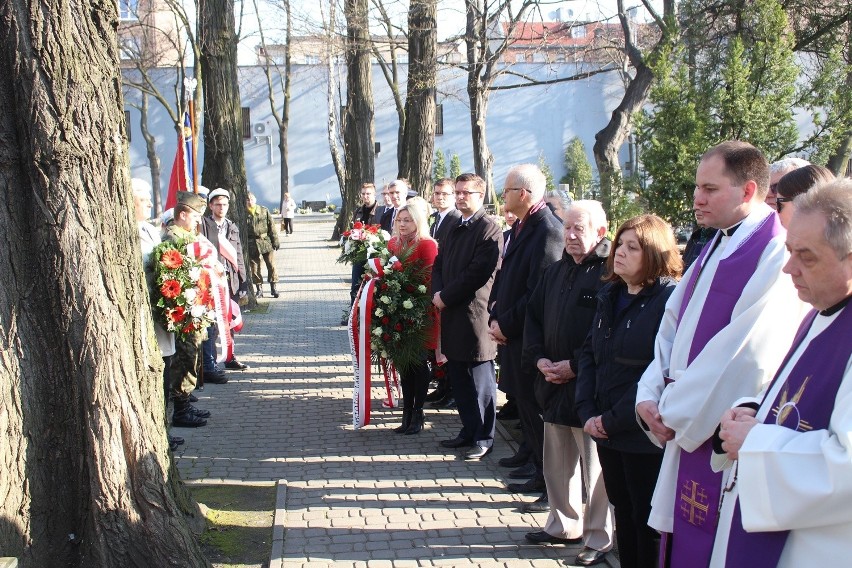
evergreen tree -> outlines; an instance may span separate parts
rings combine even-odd
[[[564,156],[565,175],[560,179],[560,183],[568,184],[572,193],[579,199],[586,192],[590,190],[593,179],[593,169],[587,157],[586,149],[581,139],[575,136],[570,140],[566,146]]]
[[[454,179],[462,174],[461,168],[461,164],[460,159],[458,155],[454,153],[451,158],[450,167],[450,173],[449,177]]]
[[[546,180],[546,191],[553,191],[555,187],[552,171],[543,154],[539,153],[538,164],[540,169],[544,175]]]
[[[446,177],[446,163],[445,156],[441,149],[437,149],[435,153],[435,158],[433,168],[433,183],[435,183],[439,180]]]

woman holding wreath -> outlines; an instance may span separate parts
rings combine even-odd
[[[597,311],[580,357],[576,388],[576,409],[585,430],[595,440],[607,492],[614,510],[618,546],[622,567],[655,567],[659,536],[647,525],[653,493],[662,462],[662,451],[650,442],[637,423],[634,410],[638,381],[654,357],[654,341],[664,313],[666,302],[674,289],[683,267],[671,227],[656,215],[641,215],[627,221],[617,230],[607,265],[607,283],[597,295]]]
[[[432,266],[438,251],[437,241],[429,236],[428,215],[428,203],[422,198],[414,196],[397,213],[393,230],[394,235],[388,243],[388,248],[391,253],[400,257],[405,266],[416,264],[417,274],[421,274],[423,281],[418,283],[430,288]],[[398,433],[415,434],[421,432],[424,422],[423,406],[429,385],[428,351],[436,348],[439,335],[439,324],[433,309],[430,304],[427,321],[428,329],[421,337],[425,337],[425,342],[420,348],[422,355],[415,363],[399,371],[403,396],[403,413],[402,424],[393,430]]]

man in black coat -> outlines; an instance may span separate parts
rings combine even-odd
[[[483,207],[485,188],[485,180],[474,174],[461,174],[455,181],[456,206],[462,217],[461,222],[449,232],[442,243],[434,263],[432,277],[433,303],[441,312],[441,348],[447,359],[448,374],[456,400],[462,427],[456,438],[442,441],[441,446],[448,448],[472,447],[465,453],[465,459],[479,459],[491,452],[494,439],[496,386],[494,363],[496,345],[489,334],[487,304],[500,256],[502,234],[496,223],[488,217]]]
[[[398,211],[403,205],[408,196],[409,188],[408,184],[403,180],[398,179],[391,182],[383,193],[385,195],[386,205],[380,221],[381,228],[391,234],[393,234],[393,228],[396,215]]]
[[[510,242],[505,248],[501,268],[496,277],[489,301],[490,311],[490,327],[492,336],[499,345],[500,377],[499,389],[516,400],[526,448],[532,449],[536,475],[526,484],[510,484],[510,490],[521,492],[544,491],[544,482],[542,470],[543,425],[532,387],[535,375],[534,369],[524,369],[521,363],[526,308],[529,297],[535,288],[543,271],[563,256],[562,223],[545,204],[546,177],[535,164],[523,164],[512,168],[507,175],[503,191],[504,208],[518,219],[512,225]]]
[[[598,563],[612,546],[612,524],[608,500],[594,442],[584,432],[575,408],[575,381],[581,352],[596,312],[596,296],[603,284],[602,279],[611,243],[605,238],[607,227],[606,215],[598,201],[582,200],[573,202],[565,217],[564,237],[566,256],[546,270],[530,298],[526,313],[523,356],[525,366],[538,369],[534,385],[535,396],[543,412],[544,428],[544,449],[543,462],[550,512],[543,530],[526,534],[526,540],[537,543],[577,542],[582,536],[585,546],[576,560],[577,564],[588,565]],[[587,499],[585,508],[582,501],[579,462],[583,460],[582,479]]]
[[[435,185],[432,196],[432,203],[436,210],[430,217],[430,234],[438,243],[439,247],[449,232],[459,224],[461,215],[455,207],[455,181],[450,178],[442,178]],[[452,394],[448,377],[444,376],[436,379],[438,387],[425,398],[430,403],[433,408],[456,408],[455,400]]]

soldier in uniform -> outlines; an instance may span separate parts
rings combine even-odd
[[[190,402],[189,398],[196,386],[203,332],[188,333],[184,338],[175,337],[175,353],[171,359],[169,373],[169,390],[174,403],[172,422],[173,427],[198,427],[206,425],[210,412],[196,408]],[[197,239],[197,229],[206,206],[206,200],[198,194],[187,192],[177,192],[177,204],[174,209],[174,220],[163,235],[163,241],[177,242]]]
[[[262,286],[263,280],[261,270],[261,256],[266,265],[270,287],[270,292],[273,298],[279,297],[276,287],[277,281],[277,274],[274,264],[274,251],[279,249],[279,238],[269,210],[265,207],[257,205],[256,197],[249,191],[247,204],[248,208],[247,231],[250,269],[252,280],[256,287],[256,297],[262,297]]]

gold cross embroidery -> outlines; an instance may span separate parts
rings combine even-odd
[[[810,374],[803,381],[801,385],[792,398],[788,399],[789,395],[789,385],[785,384],[784,388],[780,396],[778,405],[771,410],[776,417],[776,425],[783,425],[793,410],[801,399],[811,378]],[[797,426],[793,429],[801,431],[810,431],[812,428],[808,422],[799,416]]]
[[[707,496],[705,490],[700,488],[699,484],[694,481],[690,480],[684,483],[680,496],[681,503],[680,509],[688,523],[696,526],[700,526],[706,522],[706,517],[709,507]]]

